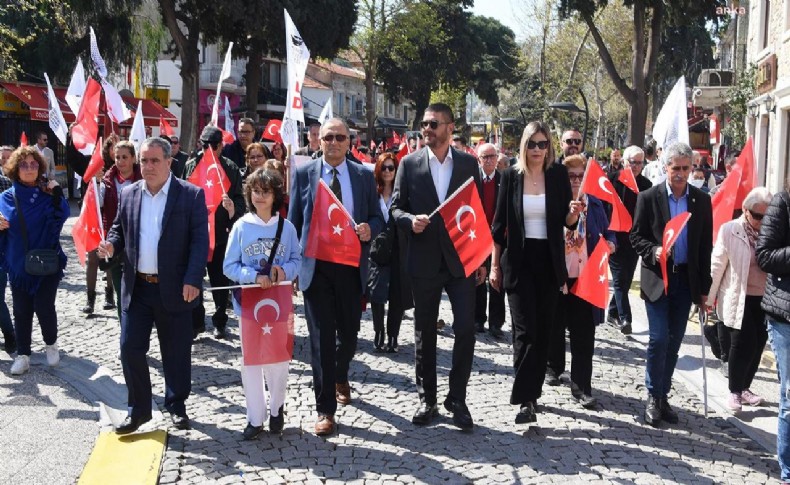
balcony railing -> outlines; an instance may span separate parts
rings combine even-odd
[[[200,68],[200,84],[215,84],[218,82],[220,74],[222,70],[222,64],[203,64]],[[243,82],[245,71],[244,67],[239,65],[232,65],[230,77],[223,82],[234,84],[238,86],[243,86]]]
[[[259,88],[258,93],[258,104],[266,104],[280,106],[285,106],[287,95],[287,89],[268,87],[264,86]]]

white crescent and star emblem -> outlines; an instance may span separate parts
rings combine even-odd
[[[665,244],[669,243],[673,238],[675,233],[674,229],[668,229],[666,233],[664,238],[665,242]]]
[[[275,309],[276,313],[275,321],[280,319],[280,309],[279,305],[274,299],[267,298],[258,302],[255,306],[253,311],[253,315],[256,321],[260,323],[260,321],[258,318],[258,314],[259,310],[266,306],[270,306]],[[271,333],[271,329],[267,332],[264,326],[264,333]]]
[[[327,217],[331,219],[332,212],[335,210],[340,210],[338,204],[333,202],[328,208],[327,213]]]
[[[608,194],[610,195],[614,194],[606,187],[607,178],[605,176],[601,176],[598,180],[598,184],[601,189],[602,190]]]
[[[276,125],[273,124],[268,127],[267,132],[269,135],[274,136],[279,132],[279,127]]]
[[[470,205],[463,205],[457,210],[455,218],[458,231],[462,233],[464,232],[460,225],[460,219],[463,214],[467,212],[471,213],[473,217],[475,224],[476,222],[476,212],[472,209]],[[469,237],[472,239],[477,238],[472,228],[469,232]]]

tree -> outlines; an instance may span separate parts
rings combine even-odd
[[[617,68],[601,32],[595,21],[595,13],[610,4],[609,0],[560,0],[559,12],[565,19],[577,14],[587,25],[598,49],[601,60],[611,80],[629,107],[628,139],[631,143],[639,145],[643,144],[648,110],[648,99],[655,76],[662,39],[661,34],[665,25],[687,25],[716,19],[716,7],[723,5],[723,0],[701,0],[694,2],[679,0],[624,0],[624,4],[632,10],[633,26],[631,71],[629,84]]]

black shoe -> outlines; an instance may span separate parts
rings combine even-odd
[[[434,403],[433,405],[422,402],[412,418],[412,423],[419,425],[428,425],[432,420],[432,419],[438,415],[438,410],[436,405]]]
[[[571,390],[573,398],[585,409],[595,409],[597,406],[597,400],[592,396],[581,391],[581,389],[575,384],[571,382]]]
[[[219,339],[225,339],[226,337],[226,330],[225,326],[217,326],[215,325],[213,334],[214,338]]]
[[[10,333],[3,332],[4,344],[4,350],[8,355],[13,357],[17,350],[17,345],[13,329]]]
[[[619,328],[622,334],[625,335],[630,335],[632,332],[632,327],[631,322],[627,320],[623,320],[622,323]]]
[[[550,386],[559,386],[561,383],[559,377],[555,371],[549,368],[547,368],[545,376],[545,383]]]
[[[673,424],[678,424],[679,420],[678,414],[671,408],[666,398],[661,400],[660,406],[660,410],[661,418],[668,423]]]
[[[179,430],[187,430],[191,428],[190,421],[188,417],[185,413],[180,415],[178,414],[171,414],[171,420],[175,428]]]
[[[278,416],[270,415],[269,422],[269,428],[271,433],[282,433],[284,426],[284,417],[283,406],[280,406],[278,412]]]
[[[375,331],[374,336],[374,351],[377,352],[384,352],[384,333],[381,331]]]
[[[644,416],[646,423],[651,426],[656,427],[660,423],[662,415],[661,408],[661,400],[650,396],[647,401],[647,405]]]
[[[478,322],[480,323],[476,323],[476,330],[478,333],[482,333],[485,332],[485,326],[484,322]]]
[[[120,425],[115,428],[115,434],[122,435],[129,434],[134,432],[141,426],[152,419],[152,416],[135,417],[128,415]]]
[[[242,439],[248,441],[256,439],[263,431],[263,426],[254,426],[248,423],[246,427],[243,432]]]
[[[489,329],[489,334],[496,339],[500,339],[504,337],[504,332],[499,327],[491,326]]]
[[[471,431],[473,428],[473,420],[469,411],[465,403],[456,399],[448,398],[444,402],[445,409],[453,414],[453,423],[463,431]]]
[[[94,313],[95,302],[96,298],[96,291],[88,291],[88,294],[86,304],[81,310],[81,312],[89,315]]]
[[[398,352],[398,348],[397,337],[388,337],[388,342],[386,350],[389,353],[396,353]]]
[[[621,323],[619,318],[620,317],[609,314],[606,321],[611,325],[617,328],[621,326]]]
[[[535,422],[537,421],[535,406],[534,402],[528,402],[522,405],[516,416],[515,421],[516,424],[523,424]]]
[[[206,329],[205,325],[202,326],[197,328],[193,328],[193,340],[196,340],[200,334],[206,331]]]

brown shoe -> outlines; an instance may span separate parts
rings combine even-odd
[[[315,425],[315,434],[319,436],[332,435],[335,431],[336,424],[335,423],[334,416],[328,415],[319,415],[318,420]]]
[[[336,383],[336,399],[338,403],[345,406],[351,403],[350,385],[347,381],[346,383]]]
[[[437,330],[440,331],[445,327],[445,323],[443,319],[439,319],[437,322]]]

